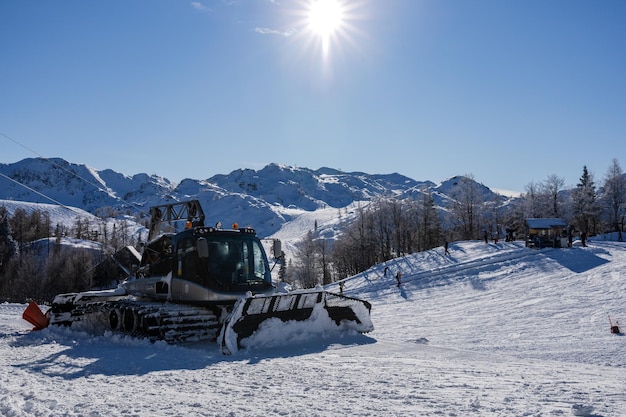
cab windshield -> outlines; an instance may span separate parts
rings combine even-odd
[[[255,287],[272,285],[268,262],[260,241],[252,236],[235,234],[231,235],[210,235],[200,238],[188,237],[178,243],[179,274],[182,278],[197,282],[212,288],[229,291],[245,290]]]

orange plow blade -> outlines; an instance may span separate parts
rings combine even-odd
[[[38,305],[33,301],[31,301],[23,313],[22,318],[30,323],[34,326],[33,330],[41,330],[48,327],[49,322],[48,318],[44,315]]]

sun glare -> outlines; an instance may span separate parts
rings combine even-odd
[[[343,13],[341,5],[337,0],[316,0],[310,5],[309,16],[309,24],[312,30],[320,36],[324,37],[329,36],[342,25]]]
[[[312,0],[308,10],[308,24],[311,31],[317,36],[321,38],[323,51],[326,54],[329,48],[331,37],[341,28],[344,23],[344,10],[340,0]]]

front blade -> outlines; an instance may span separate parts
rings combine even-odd
[[[238,301],[224,324],[220,338],[222,350],[225,354],[234,353],[241,347],[241,341],[251,336],[265,320],[277,318],[283,322],[294,321],[311,321],[320,320],[320,314],[312,314],[314,310],[322,308],[327,312],[326,320],[330,320],[336,326],[346,331],[351,330],[363,333],[374,330],[370,317],[371,304],[365,301],[325,291],[303,292],[243,298]]]

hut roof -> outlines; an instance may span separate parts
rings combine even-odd
[[[563,219],[557,218],[529,218],[525,220],[529,228],[534,229],[550,229],[558,227],[566,227],[567,223]]]

